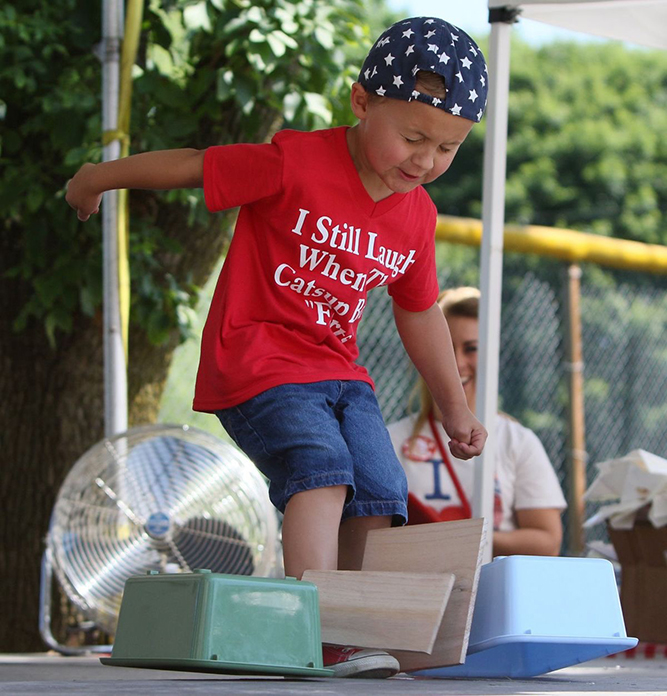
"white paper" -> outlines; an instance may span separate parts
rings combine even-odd
[[[644,507],[648,507],[648,518],[656,528],[667,524],[667,460],[644,450],[638,449],[630,452],[624,456],[596,464],[598,474],[584,495],[584,500],[604,503],[597,512],[584,523],[584,527],[590,527],[608,520],[612,527],[618,529],[631,529],[635,523],[637,511]]]

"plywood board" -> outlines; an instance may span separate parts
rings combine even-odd
[[[431,655],[412,652],[391,652],[400,660],[402,670],[408,670],[460,664],[465,661],[482,556],[482,545],[484,530],[484,519],[474,519],[374,530],[368,534],[362,567],[363,571],[415,572],[434,573],[451,573],[455,575],[454,586],[441,623]]]
[[[416,651],[427,653],[432,651],[455,580],[451,573],[425,573],[354,571],[311,571],[305,571],[302,579],[314,583],[318,588],[323,642],[364,647]]]

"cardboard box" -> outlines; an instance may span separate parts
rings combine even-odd
[[[609,537],[616,551],[621,567],[621,602],[628,636],[636,637],[643,641],[658,643],[667,643],[667,525],[656,529],[650,522],[637,522],[631,530],[619,530],[608,526]]]

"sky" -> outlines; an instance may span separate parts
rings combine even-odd
[[[478,38],[489,32],[488,15],[488,0],[388,0],[388,5],[395,11],[404,12],[406,16],[435,16],[440,17],[459,27],[468,33]],[[597,40],[592,37],[581,33],[557,28],[532,20],[520,19],[518,23],[514,25],[514,29],[522,39],[532,45],[539,45],[557,40],[569,40],[586,41]]]

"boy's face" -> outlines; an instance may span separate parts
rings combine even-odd
[[[408,102],[390,98],[371,98],[361,85],[354,83],[351,97],[352,109],[359,122],[352,137],[351,153],[360,176],[370,195],[376,200],[394,193],[406,193],[421,185],[434,181],[449,168],[459,148],[472,128],[474,122],[451,114],[427,104],[417,101]]]

